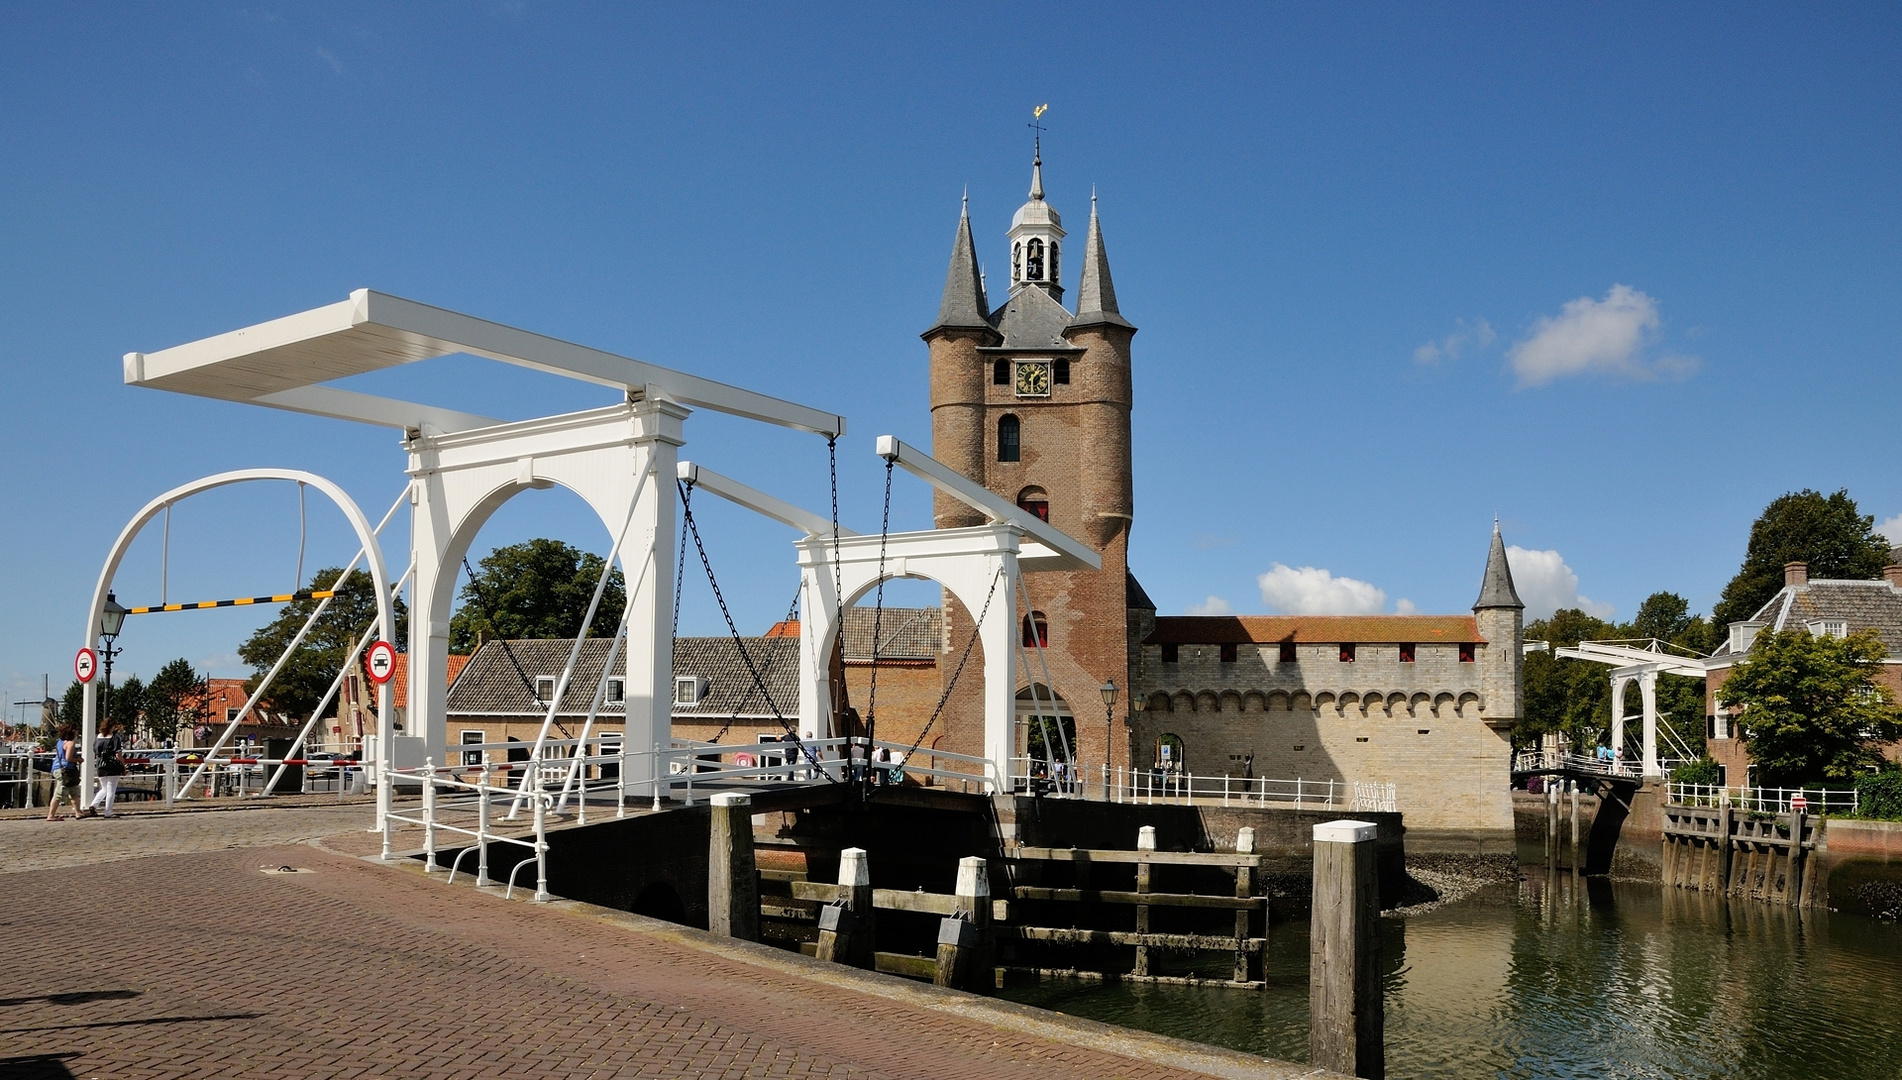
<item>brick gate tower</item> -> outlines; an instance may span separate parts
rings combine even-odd
[[[959,224],[937,321],[922,336],[929,348],[933,456],[1100,552],[1101,571],[1026,573],[1030,605],[1020,632],[1027,645],[1033,635],[1043,639],[1050,687],[1075,720],[1077,761],[1093,773],[1106,761],[1125,766],[1129,759],[1128,713],[1134,661],[1131,645],[1147,634],[1155,610],[1126,568],[1133,509],[1130,412],[1132,403],[1131,340],[1137,329],[1119,313],[1093,195],[1073,314],[1063,303],[1064,232],[1057,212],[1044,199],[1039,146],[1033,165],[1029,200],[1015,213],[1009,233],[1010,295],[995,311],[988,304],[966,206]],[[981,741],[975,672],[968,670],[947,707],[945,749],[980,753]],[[972,631],[972,615],[947,596],[945,610],[948,659],[940,668],[949,681]],[[940,529],[982,524],[977,512],[940,494],[934,507]],[[1030,684],[1045,684],[1042,666],[1033,650],[1017,679],[1025,708]],[[1100,688],[1111,679],[1121,689],[1109,724]]]

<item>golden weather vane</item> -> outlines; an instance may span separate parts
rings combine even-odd
[[[1041,117],[1048,109],[1048,102],[1034,107],[1033,112],[1033,122],[1027,126],[1031,127],[1036,133],[1036,141],[1040,150],[1040,140],[1042,132],[1048,129],[1041,124]]]

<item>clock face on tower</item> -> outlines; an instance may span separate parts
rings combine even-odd
[[[1015,392],[1017,397],[1046,397],[1050,396],[1051,380],[1051,365],[1047,362],[1021,362],[1016,365],[1015,380]]]

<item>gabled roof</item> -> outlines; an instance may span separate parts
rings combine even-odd
[[[1069,352],[1075,349],[1062,335],[1072,322],[1071,313],[1042,288],[1027,286],[1016,290],[1005,304],[992,314],[992,320],[1004,337],[1000,348],[1018,350],[1054,349]]]
[[[1295,615],[1287,616],[1161,616],[1156,619],[1156,628],[1143,644],[1261,644],[1287,642],[1298,644],[1484,642],[1473,616],[1397,615],[1345,616]]]
[[[798,712],[798,636],[741,638],[772,704],[768,704],[732,637],[676,638],[674,648],[675,677],[696,676],[706,681],[703,695],[698,705],[673,707],[674,717],[741,717],[772,719],[774,704],[788,720]],[[449,692],[448,711],[451,715],[541,715],[546,706],[537,707],[531,687],[534,679],[559,677],[574,644],[572,639],[509,640],[506,651],[498,640],[486,643],[472,656]],[[566,717],[586,716],[612,644],[611,640],[590,638],[583,642],[574,673],[559,712]],[[625,702],[604,702],[599,715],[620,718],[625,712]]]
[[[1762,624],[1773,632],[1805,628],[1811,622],[1821,620],[1843,620],[1851,633],[1873,628],[1888,650],[1891,658],[1902,660],[1902,591],[1885,580],[1813,579],[1799,585],[1786,585],[1755,613],[1749,621]],[[1734,657],[1727,640],[1712,658]]]

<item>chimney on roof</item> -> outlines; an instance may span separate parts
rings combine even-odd
[[[1893,586],[1902,588],[1902,563],[1892,563],[1883,569],[1883,578]]]
[[[1791,586],[1807,585],[1808,580],[1807,563],[1802,561],[1794,561],[1785,564],[1784,568],[1785,586]]]

